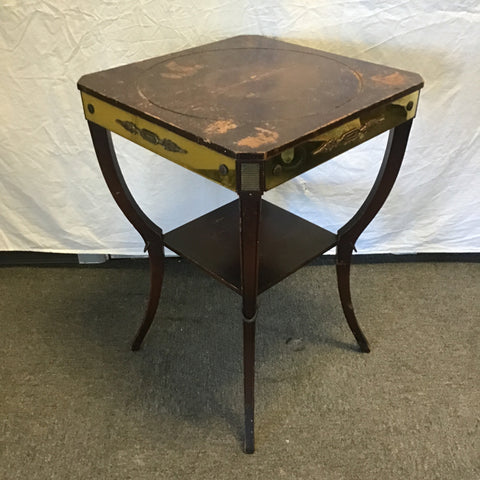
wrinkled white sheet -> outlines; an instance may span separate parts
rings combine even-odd
[[[262,1],[232,0],[192,2],[185,0],[117,0],[2,0],[0,7],[0,250],[27,250],[84,253],[141,254],[143,242],[115,205],[101,177],[82,112],[76,81],[84,74],[243,33],[261,34],[420,73],[426,80],[404,164],[389,201],[358,242],[359,253],[452,252],[480,252],[480,197],[478,193],[480,136],[480,4],[478,0],[382,1]],[[372,184],[380,163],[386,139],[384,135],[268,193],[266,198],[334,231],[356,211]],[[117,137],[118,155],[130,188],[148,215],[166,231],[235,197],[233,193]]]

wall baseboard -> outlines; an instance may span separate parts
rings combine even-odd
[[[33,252],[9,251],[7,252],[0,252],[0,266],[43,265],[60,265],[99,264],[113,262],[120,260],[144,260],[148,257],[140,256],[134,256],[94,254],[68,254]],[[480,263],[480,253],[419,253],[417,254],[403,254],[399,255],[389,254],[355,254],[352,259],[352,264],[404,263],[423,262],[453,262],[476,263]],[[335,255],[323,255],[314,260],[313,264],[323,265],[335,263]],[[178,257],[166,257],[171,258],[178,260]]]
[[[2,251],[0,254],[0,266],[32,265],[55,265],[78,264],[78,254],[62,254],[54,253],[14,251]]]

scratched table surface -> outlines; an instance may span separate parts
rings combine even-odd
[[[260,36],[239,36],[194,48],[83,76],[78,83],[79,89],[192,140],[234,158],[266,159],[289,146],[308,139],[343,121],[419,89],[423,81],[418,74],[337,55]]]

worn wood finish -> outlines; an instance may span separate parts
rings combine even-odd
[[[258,36],[241,36],[84,76],[78,83],[98,160],[109,189],[120,208],[145,241],[151,263],[151,284],[148,308],[131,348],[139,348],[154,318],[162,286],[164,245],[191,260],[242,296],[244,356],[245,452],[254,453],[255,322],[258,295],[314,258],[335,246],[338,287],[345,317],[362,351],[368,352],[370,348],[355,316],[350,294],[350,263],[355,241],[382,207],[396,179],[403,157],[423,80],[416,74]],[[335,235],[261,199],[264,192],[387,130],[391,132],[382,166],[371,192],[358,212]],[[162,230],[147,218],[131,195],[120,171],[110,137],[110,130],[238,193],[239,199],[163,235]]]
[[[77,86],[83,91],[219,152],[238,159],[266,159],[283,149],[311,138],[340,123],[421,88],[424,82],[417,74],[260,36],[239,36],[186,50],[83,76]]]

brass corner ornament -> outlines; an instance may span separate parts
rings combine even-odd
[[[118,123],[129,132],[133,134],[138,134],[145,140],[155,145],[160,145],[166,150],[171,152],[182,153],[186,154],[188,152],[179,146],[171,140],[166,138],[161,138],[155,133],[151,131],[146,129],[140,128],[132,122],[116,119],[117,124]]]

